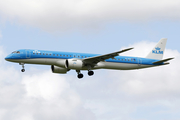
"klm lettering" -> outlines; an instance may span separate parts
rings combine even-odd
[[[159,51],[162,49],[158,47],[154,48],[157,50],[152,50],[152,53],[157,54],[163,54],[163,51]]]
[[[152,53],[157,54],[163,54],[163,51],[152,50]]]

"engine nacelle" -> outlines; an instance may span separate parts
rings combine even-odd
[[[55,73],[66,74],[67,72],[68,70],[69,72],[69,69],[55,66],[53,65],[51,65],[51,69],[53,73]]]
[[[65,62],[65,67],[69,69],[71,69],[80,70],[83,66],[83,62],[81,60],[73,59],[67,59]]]

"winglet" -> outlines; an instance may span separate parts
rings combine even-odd
[[[170,58],[162,60],[155,62],[153,62],[153,64],[157,64],[169,61],[170,60],[175,59],[173,58]]]

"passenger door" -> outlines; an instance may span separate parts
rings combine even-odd
[[[30,58],[31,57],[30,50],[26,50],[26,58]]]
[[[141,66],[142,64],[142,59],[139,58],[138,61],[138,66]]]

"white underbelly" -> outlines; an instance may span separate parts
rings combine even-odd
[[[103,62],[100,64],[104,64],[104,67],[102,68],[107,69],[124,70],[128,70],[139,69],[150,67],[154,67],[151,65],[145,65],[139,64],[125,63],[119,63],[107,62]]]
[[[100,62],[95,66],[93,66],[95,67],[91,69],[108,69],[123,70],[129,70],[138,69],[150,67],[156,67],[152,65],[144,65],[138,64],[126,63],[122,63],[106,62]],[[55,65],[61,67],[65,67],[65,59],[60,59],[44,58],[38,58],[34,59],[15,59],[11,61],[14,62],[21,63],[30,64],[34,64],[49,65]],[[82,70],[87,70],[87,67],[83,67]]]

